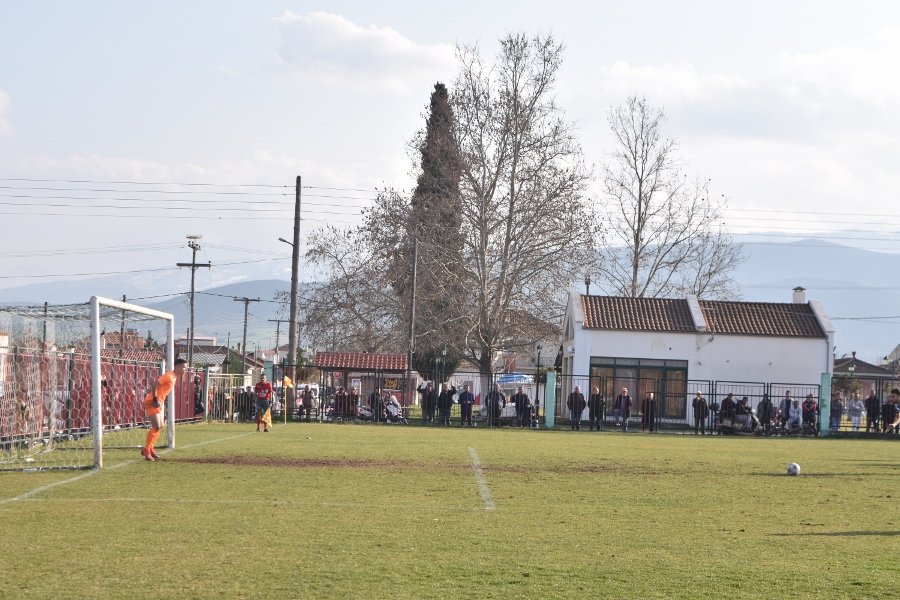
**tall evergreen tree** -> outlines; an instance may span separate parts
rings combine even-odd
[[[438,81],[430,98],[430,110],[424,133],[419,136],[420,170],[412,197],[407,227],[407,241],[395,264],[396,282],[408,307],[411,300],[412,241],[418,241],[414,368],[424,373],[435,371],[452,372],[463,352],[465,337],[462,304],[464,296],[461,224],[462,216],[460,189],[461,166],[458,145],[454,136],[454,117],[446,86]]]

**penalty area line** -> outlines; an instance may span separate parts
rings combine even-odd
[[[112,470],[128,466],[141,461],[136,460],[128,460],[111,466],[105,469],[92,469],[73,477],[41,486],[14,497],[4,499],[0,499],[0,506],[10,503],[28,499],[32,497],[59,486],[77,482],[100,473],[105,470]],[[245,433],[196,443],[178,447],[178,449],[188,449],[214,443],[217,443],[246,436],[252,434],[252,432]],[[175,449],[167,448],[161,452],[167,454]]]
[[[486,481],[484,477],[479,458],[475,449],[471,447],[468,448],[472,463],[472,467],[474,474],[484,506],[484,510],[490,511],[496,509],[496,505],[492,498]]]

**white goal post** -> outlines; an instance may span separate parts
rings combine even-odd
[[[103,468],[105,462],[138,459],[138,449],[145,445],[150,424],[144,405],[145,397],[161,373],[174,367],[174,315],[131,303],[96,296],[77,304],[0,305],[0,471],[37,471],[61,469]],[[158,443],[171,449],[175,445],[174,423],[197,420],[198,386],[181,379],[165,400],[167,439]]]
[[[101,307],[107,307],[140,314],[166,321],[167,330],[166,351],[166,366],[171,369],[174,364],[174,315],[129,303],[93,296],[90,301],[91,325],[91,403],[92,407],[91,423],[94,439],[94,468],[103,468],[103,439],[101,369]],[[174,389],[166,398],[167,428],[167,447],[174,448],[175,442],[174,432],[175,416]]]

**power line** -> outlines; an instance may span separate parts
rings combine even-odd
[[[18,181],[36,183],[60,183],[114,185],[150,185],[173,186],[208,187],[237,188],[242,187],[278,189],[290,190],[292,193],[296,186],[283,184],[231,184],[200,182],[175,182],[120,180],[83,180],[36,178],[0,178],[0,181]],[[338,191],[378,193],[376,189],[367,188],[335,187],[305,185],[302,189],[316,189]]]

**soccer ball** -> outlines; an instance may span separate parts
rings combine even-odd
[[[791,476],[796,476],[800,474],[801,470],[799,464],[795,463],[790,463],[787,467],[787,474]]]

